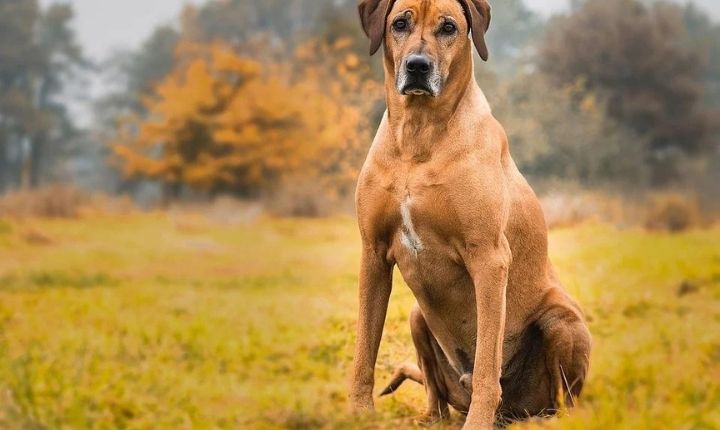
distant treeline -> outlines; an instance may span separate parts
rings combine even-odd
[[[33,187],[55,175],[54,162],[63,157],[64,145],[77,131],[59,97],[73,77],[89,66],[75,40],[70,23],[73,16],[72,8],[68,5],[54,4],[42,11],[35,0],[0,0],[0,193],[15,187]]]
[[[185,7],[176,25],[159,27],[137,51],[119,53],[100,70],[115,83],[113,91],[95,102],[96,121],[93,130],[76,130],[57,98],[66,81],[89,70],[68,24],[72,12],[68,5],[41,11],[33,0],[0,1],[0,187],[32,186],[67,175],[82,183],[102,184],[110,190],[141,193],[147,183],[160,184],[166,199],[190,193],[209,195],[220,193],[251,197],[272,193],[285,187],[306,184],[331,196],[347,198],[384,108],[381,58],[367,58],[368,43],[357,24],[355,1],[315,0],[211,1],[200,7]],[[589,186],[612,185],[639,188],[682,186],[712,190],[720,173],[720,26],[694,5],[634,0],[574,1],[571,12],[545,21],[527,8],[523,0],[495,0],[489,38],[491,59],[476,66],[478,79],[509,135],[512,153],[523,171],[534,180],[562,180]],[[18,11],[23,11],[27,25],[18,24]]]

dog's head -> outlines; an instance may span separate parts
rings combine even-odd
[[[488,51],[485,40],[485,34],[490,24],[490,6],[486,0],[362,0],[358,7],[363,28],[371,42],[370,55],[374,54],[384,42],[386,58],[394,69],[396,89],[403,95],[439,96],[456,63],[468,60],[469,39],[466,35],[471,32],[474,44],[481,58],[487,61]]]

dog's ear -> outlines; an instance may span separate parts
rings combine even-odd
[[[488,60],[489,54],[485,38],[485,34],[489,28],[491,17],[491,7],[487,0],[461,0],[472,34],[472,38],[475,46],[480,56],[484,61]]]
[[[385,31],[387,17],[389,13],[394,0],[362,0],[359,5],[358,9],[362,26],[365,33],[370,38],[370,55],[375,54],[383,42]]]

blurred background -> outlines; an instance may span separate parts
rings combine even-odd
[[[409,388],[379,405],[378,415],[359,423],[345,413],[345,384],[354,330],[359,241],[352,216],[355,180],[384,110],[382,56],[367,57],[368,43],[358,24],[355,0],[152,0],[98,1],[0,0],[0,428],[396,428],[408,425],[423,403],[422,387]],[[573,428],[719,428],[720,376],[720,233],[716,222],[720,208],[720,3],[714,0],[674,1],[628,0],[495,0],[489,34],[490,62],[476,61],[476,76],[509,137],[512,155],[541,198],[551,232],[551,249],[562,279],[587,310],[597,345],[586,403],[550,426]],[[386,378],[397,362],[414,359],[406,321],[413,299],[404,287],[395,289],[379,363],[378,379]]]
[[[274,212],[318,216],[351,209],[355,178],[384,109],[381,59],[366,57],[368,43],[358,26],[354,1],[199,1],[182,5],[172,1],[89,2],[9,1],[2,2],[2,76],[0,141],[0,193],[31,192],[58,183],[71,185],[80,192],[127,196],[145,208],[181,201],[211,201],[219,196],[256,200]],[[709,0],[692,3],[633,1],[583,2],[506,0],[495,2],[490,34],[491,62],[477,64],[477,77],[509,135],[515,160],[539,191],[567,194],[593,189],[636,200],[651,191],[676,191],[688,211],[714,212],[718,200],[720,173],[720,6]]]

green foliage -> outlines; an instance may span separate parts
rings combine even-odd
[[[354,338],[359,241],[354,220],[263,220],[251,225],[222,225],[197,216],[156,214],[129,217],[35,222],[32,227],[56,239],[53,245],[36,246],[9,232],[9,242],[0,241],[0,277],[13,273],[36,288],[0,289],[0,427],[9,429],[44,428],[103,429],[131,428],[176,429],[190,428],[297,429],[412,428],[411,420],[424,406],[423,387],[409,383],[391,397],[377,400],[378,413],[360,420],[347,414],[346,394]],[[557,230],[551,236],[551,254],[562,280],[586,311],[595,340],[590,375],[581,404],[561,418],[542,421],[542,428],[595,429],[718,428],[720,420],[715,407],[720,401],[719,364],[720,255],[717,249],[720,230],[694,231],[675,235],[615,230],[600,224]],[[380,386],[399,362],[415,359],[407,320],[414,298],[397,275],[376,372]],[[529,423],[516,428],[535,428],[541,423]],[[450,428],[460,428],[458,414]],[[81,288],[89,278],[94,288]]]

